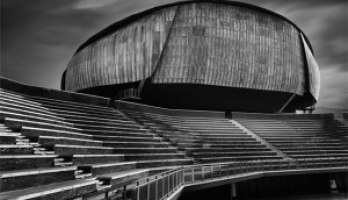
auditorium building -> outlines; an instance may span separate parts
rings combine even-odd
[[[65,90],[135,101],[151,105],[170,108],[216,110],[228,110],[248,112],[290,112],[314,105],[318,101],[320,82],[319,69],[314,57],[310,42],[300,28],[284,17],[268,10],[255,6],[226,1],[219,2],[197,1],[168,4],[141,12],[125,18],[111,25],[93,36],[80,46],[70,61],[62,78],[62,89]]]
[[[317,114],[296,114],[297,110],[313,107],[318,102],[320,85],[320,73],[309,39],[298,26],[283,16],[257,6],[231,1],[202,0],[198,1],[182,1],[164,4],[123,18],[92,36],[77,48],[61,77],[61,90],[50,89],[23,84],[0,76],[0,199],[45,200],[189,200],[290,200],[307,199],[348,200],[348,112],[339,117],[331,113]]]

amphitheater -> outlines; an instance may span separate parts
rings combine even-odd
[[[226,1],[186,1],[163,5],[126,17],[94,35],[79,47],[68,64],[62,76],[61,91],[23,84],[0,76],[0,199],[83,199],[162,200],[187,199],[198,200],[219,199],[224,200],[260,199],[309,194],[339,195],[343,199],[348,199],[348,112],[339,117],[331,113],[323,114],[296,114],[296,111],[314,106],[319,98],[320,80],[319,69],[309,40],[299,27],[284,17],[266,9],[243,3]]]

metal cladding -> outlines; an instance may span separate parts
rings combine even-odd
[[[226,87],[255,90],[290,93],[300,96],[310,93],[313,98],[313,103],[317,101],[319,93],[319,69],[308,44],[301,31],[293,23],[281,16],[261,8],[245,4],[229,2],[194,2],[188,2],[171,4],[149,10],[123,20],[110,27],[93,37],[80,47],[69,63],[62,84],[66,90],[79,91],[97,87],[138,82],[150,78],[153,85],[160,84],[189,84]]]

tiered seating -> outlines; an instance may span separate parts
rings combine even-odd
[[[283,157],[278,156],[275,152],[265,146],[251,136],[244,132],[229,121],[225,119],[211,118],[174,116],[140,112],[127,110],[123,110],[127,115],[141,122],[146,126],[152,129],[172,143],[176,144],[181,149],[187,152],[190,156],[194,157],[197,162],[202,163],[231,162],[236,161],[273,159],[274,160],[283,159]]]
[[[4,126],[4,124],[0,124],[0,199],[7,199],[20,196],[25,196],[30,194],[33,197],[39,196],[47,198],[54,193],[64,193],[70,190],[70,194],[65,194],[66,198],[71,198],[91,192],[96,191],[98,181],[94,180],[80,179],[79,178],[84,175],[83,172],[78,170],[76,166],[70,165],[67,163],[62,162],[57,154],[47,151],[35,143],[32,143],[18,132],[12,131]]]
[[[342,135],[335,135],[332,128],[334,121],[312,119],[304,120],[248,120],[237,120],[243,125],[269,142],[279,149],[291,158],[300,159],[316,159],[335,158],[348,159],[348,148],[347,143],[342,139]]]
[[[149,174],[154,170],[164,170],[169,166],[191,164],[193,161],[167,142],[163,142],[161,138],[126,118],[118,111],[110,108],[31,96],[25,96],[8,91],[0,90],[0,119],[2,123],[1,128],[0,147],[1,187],[0,192],[22,189],[20,193],[13,192],[1,193],[1,197],[29,193],[24,188],[38,186],[43,190],[47,190],[47,184],[59,184],[50,186],[60,192],[56,187],[63,187],[65,182],[77,191],[71,192],[72,197],[77,194],[82,195],[74,184],[66,181],[74,181],[82,187],[90,188],[84,191],[89,193],[111,184],[115,186],[125,184]],[[36,187],[32,191],[41,190]],[[85,179],[91,176],[95,179]]]
[[[84,102],[84,95],[64,92],[54,92],[35,88],[34,93],[39,96],[26,95],[9,91],[4,89],[0,89],[0,199],[22,198],[47,199],[65,199],[84,198],[93,199],[102,195],[109,194],[126,185],[130,192],[136,180],[179,166],[197,163],[212,163],[250,161],[256,161],[275,162],[281,166],[283,162],[287,165],[293,163],[291,159],[287,160],[287,155],[294,158],[342,158],[342,162],[346,162],[348,156],[347,135],[347,126],[339,121],[332,120],[323,127],[324,122],[319,120],[294,120],[290,121],[268,120],[240,120],[241,123],[255,133],[247,131],[235,121],[219,118],[197,117],[187,117],[168,114],[157,114],[150,112],[127,110],[120,111],[106,106],[107,102],[101,104],[95,103],[88,104],[79,102]],[[99,98],[90,98],[90,102],[104,102]],[[23,90],[15,87],[14,91]],[[287,154],[279,153],[279,149]]]

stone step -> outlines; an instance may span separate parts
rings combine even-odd
[[[55,155],[26,155],[1,155],[0,158],[0,171],[6,171],[19,170],[28,169],[39,168],[52,167],[55,159],[59,156]]]
[[[82,130],[72,127],[66,126],[49,123],[39,122],[35,121],[25,120],[14,118],[5,118],[5,125],[15,130],[20,130],[23,126],[30,127],[38,128],[51,129],[61,130],[68,131],[76,131],[78,132]]]
[[[16,137],[16,142],[22,142],[29,143],[29,139],[25,138],[20,138]]]
[[[53,151],[35,151],[34,154],[39,155],[55,155],[55,152]]]
[[[194,163],[194,159],[190,158],[185,158],[181,159],[169,159],[151,160],[143,160],[137,161],[137,168],[149,168],[160,167],[171,166],[175,166],[190,165]]]
[[[313,153],[305,154],[293,154],[295,155],[289,154],[292,158],[300,159],[305,158],[318,158],[322,159],[327,158],[348,158],[348,155],[346,154],[333,153],[329,154],[322,153],[318,152],[316,155],[313,151]]]
[[[58,157],[60,158],[56,158],[55,157],[54,162],[61,162],[65,161],[65,158],[64,158]]]
[[[133,131],[135,130],[123,131],[117,131],[99,130],[83,130],[82,133],[91,135],[96,136],[115,136],[132,137],[150,137],[152,138],[157,136],[153,133],[147,131],[135,132]]]
[[[274,134],[276,135],[269,134],[271,135],[263,134],[259,134],[268,139],[268,138],[273,139],[304,139],[317,138],[321,138],[332,137],[332,134],[327,134],[323,135],[325,134],[315,135],[302,135],[304,134],[297,135],[291,134],[293,135],[280,135]]]
[[[81,174],[75,175],[75,179],[84,179],[89,178],[93,176],[92,173],[85,173]]]
[[[16,111],[11,111],[11,112],[0,110],[0,117],[3,118],[12,118],[21,120],[32,121],[38,122],[49,123],[56,125],[67,126],[72,126],[72,124],[67,122],[55,119],[49,118],[46,116],[39,116],[34,113],[21,114]],[[10,128],[12,128],[7,124],[5,123],[6,126]]]
[[[44,107],[40,103],[26,99],[25,99],[22,97],[18,97],[6,95],[1,95],[4,94],[5,93],[0,92],[0,97],[1,101],[7,102],[8,103],[22,105],[28,107],[37,109],[42,111],[43,112],[48,112],[49,114],[49,109]]]
[[[115,120],[120,121],[124,120],[127,121],[123,116],[112,114],[99,113],[91,112],[88,110],[79,110],[68,108],[62,108],[58,106],[48,106],[51,111],[57,114],[57,116],[63,117],[67,116],[68,119],[73,117],[73,119],[79,119],[83,120],[87,118],[87,119],[91,120],[98,119]],[[131,123],[131,121],[128,122]]]
[[[257,155],[259,156],[243,156],[227,157],[223,157],[205,158],[197,158],[195,159],[199,162],[206,163],[213,163],[228,162],[239,161],[256,160],[278,160],[283,158],[279,156],[263,156]]]
[[[49,104],[50,105],[62,105],[76,108],[85,109],[95,110],[100,111],[114,113],[120,115],[120,113],[116,111],[110,111],[110,108],[105,106],[101,106],[87,103],[84,103],[72,101],[68,101],[56,99],[42,97],[36,96],[26,96],[32,100],[41,104],[45,105]]]
[[[249,136],[245,133],[239,134],[233,135],[235,134],[228,134],[218,133],[214,134],[208,133],[204,134],[196,132],[195,132],[198,136],[203,137],[211,138],[226,139],[231,139],[241,137],[248,138]]]
[[[63,137],[39,136],[39,143],[44,146],[48,147],[52,147],[56,144],[77,145],[90,146],[96,146],[115,147],[113,148],[120,147],[166,147],[170,144],[163,142],[113,142],[101,141],[93,140],[79,139],[75,139]]]
[[[124,155],[122,154],[74,154],[71,158],[72,162],[76,165],[86,164],[103,163],[116,162],[120,162],[124,161]]]
[[[94,177],[95,176],[101,174],[116,172],[134,169],[136,168],[136,162],[117,162],[113,163],[109,163],[95,164],[91,164],[79,165],[78,169],[83,170],[84,173],[92,173]]]
[[[282,147],[278,148],[281,149],[283,151],[297,151],[295,150],[300,151],[305,150],[309,151],[318,150],[333,150],[346,149],[348,148],[342,145],[342,146],[323,147],[319,147],[313,146],[314,147],[303,146],[295,145],[292,147]]]
[[[73,164],[73,162],[55,162],[54,165],[55,167],[59,167],[72,166]]]
[[[237,127],[236,127],[231,123],[229,123],[233,126],[227,125],[229,126],[225,126],[210,124],[212,125],[207,124],[203,124],[195,126],[196,125],[188,124],[184,124],[180,123],[179,125],[167,124],[172,128],[180,130],[185,130],[189,131],[191,130],[205,132],[213,132],[220,133],[218,132],[229,133],[235,133],[242,132],[242,130]]]
[[[180,159],[185,158],[185,154],[181,153],[164,153],[148,154],[144,154],[138,153],[140,154],[126,154],[125,159],[125,160],[130,161],[148,160],[152,160],[169,159]]]
[[[17,138],[18,140],[17,136],[9,135],[0,135],[0,144],[16,144],[17,142]]]
[[[1,172],[0,178],[2,183],[0,186],[0,191],[2,192],[11,190],[22,189],[28,187],[43,185],[62,181],[73,180],[74,178],[74,171],[78,168],[75,166],[71,166],[69,167],[60,167],[42,168],[23,170],[16,170],[7,172],[5,171]]]
[[[219,148],[213,148],[205,147],[207,148],[197,147],[199,148],[195,147],[191,148],[192,147],[186,147],[185,150],[191,152],[230,152],[237,151],[235,152],[241,151],[245,151],[246,149],[250,152],[251,151],[261,151],[270,150],[264,146],[256,147],[252,147],[252,146],[250,147],[246,147],[248,148],[242,147],[237,147]]]
[[[273,143],[277,148],[281,148],[292,147],[297,145],[298,146],[306,146],[311,147],[315,146],[324,147],[341,146],[344,146],[344,143],[325,143],[309,142],[310,141],[306,142],[307,141],[300,143],[301,142],[293,143]]]
[[[97,179],[103,182],[103,184],[107,185],[111,185],[115,187],[124,185],[128,185],[136,181],[137,180],[147,177],[150,175],[150,171],[147,169],[136,169],[132,170],[129,170],[120,172],[108,173],[102,174],[97,176]]]
[[[93,136],[93,139],[97,140],[106,141],[111,141],[128,142],[132,141],[135,142],[149,142],[151,141],[156,142],[160,142],[162,139],[158,137],[152,136],[154,137],[148,137],[146,134],[144,137],[138,136],[140,137],[126,136],[106,136],[101,135],[97,136]]]
[[[277,155],[276,152],[270,151],[264,151],[250,152],[246,150],[243,152],[207,152],[201,153],[203,152],[198,152],[192,153],[192,156],[195,158],[203,158],[220,157],[233,157],[250,156],[259,156],[257,155],[264,156],[272,156]]]
[[[39,136],[38,143],[46,147],[52,147],[57,144],[75,145],[94,146],[103,146],[103,142],[102,141],[94,140],[79,138],[60,137],[44,136]]]
[[[42,148],[33,148],[35,152],[36,151],[46,151],[46,148],[40,147]]]
[[[7,127],[5,128],[1,128],[0,130],[0,134],[3,134],[1,135],[6,134],[11,134],[13,131],[9,129]]]
[[[0,155],[10,155],[27,154],[33,154],[34,151],[32,147],[28,145],[21,145],[11,144],[7,145],[5,144],[1,144],[0,147]]]
[[[59,155],[64,156],[70,156],[76,154],[113,154],[115,150],[116,149],[108,147],[92,146],[73,145],[65,145],[58,144],[54,145],[54,152]]]
[[[34,116],[47,118],[55,120],[64,121],[65,119],[56,115],[55,113],[47,111],[43,107],[39,108],[34,108],[30,106],[23,105],[15,103],[16,102],[8,103],[0,100],[0,109],[3,111],[20,114],[27,115],[32,115]]]
[[[90,115],[94,116],[103,117],[123,119],[123,116],[118,113],[113,109],[111,109],[107,107],[101,107],[97,109],[93,108],[89,106],[85,106],[81,107],[82,106],[69,105],[68,106],[69,102],[59,103],[58,104],[54,102],[55,103],[48,101],[40,101],[42,100],[38,101],[45,107],[55,112],[62,113],[66,113]]]
[[[93,137],[92,135],[84,134],[78,132],[70,131],[65,131],[57,129],[53,129],[41,128],[31,127],[23,126],[21,130],[21,134],[29,138],[38,139],[39,136],[43,136],[62,137],[76,138],[89,139],[93,139]]]
[[[0,199],[46,199],[55,200],[70,199],[74,199],[89,193],[95,192],[97,190],[96,186],[97,180],[85,179],[79,179],[81,180],[76,180],[64,181],[47,185],[40,186],[34,187],[30,187],[23,189],[12,191],[0,193]]]
[[[208,142],[204,143],[200,142],[201,143],[177,143],[177,146],[180,148],[188,148],[186,147],[195,148],[193,147],[200,148],[220,148],[237,147],[243,147],[247,148],[252,147],[261,147],[265,146],[256,141],[252,143],[247,143],[241,142],[237,143],[232,142],[223,144],[219,144],[209,143]]]
[[[191,140],[187,140],[183,139],[183,140],[175,138],[170,140],[176,143],[186,144],[195,143],[201,143],[218,144],[216,145],[223,144],[234,144],[238,143],[249,144],[253,144],[256,142],[258,142],[253,138],[242,138],[224,139],[215,139],[206,138],[202,137],[202,138],[193,139]]]
[[[152,154],[161,153],[175,153],[177,152],[177,148],[170,147],[166,148],[159,147],[153,148],[133,148],[119,147],[121,148],[116,148],[114,152],[117,153],[129,154],[144,153],[154,153]]]
[[[76,127],[80,127],[81,126],[82,128],[87,127],[87,128],[91,126],[93,127],[96,126],[96,127],[103,126],[111,126],[129,128],[141,128],[140,125],[128,120],[118,120],[108,121],[108,118],[100,118],[99,120],[87,119],[66,118],[65,118],[65,120],[76,125]]]
[[[107,123],[123,123],[131,125],[137,125],[135,122],[123,117],[124,116],[116,116],[116,119],[114,115],[108,115],[109,117],[104,116],[100,117],[99,117],[95,115],[88,115],[88,113],[76,112],[68,112],[70,111],[65,112],[64,110],[59,109],[52,109],[57,115],[58,116],[62,117],[67,120],[71,120],[78,123],[79,122],[85,122],[87,121],[95,123],[94,122],[100,123],[98,122]]]
[[[123,147],[132,147],[137,148],[135,147],[141,148],[146,147],[146,148],[167,147],[169,146],[169,143],[165,142],[131,142],[105,142],[107,141],[103,142],[103,146],[114,147],[114,148]]]
[[[322,150],[320,149],[315,152],[322,153],[326,153],[324,154],[333,153],[344,153],[348,155],[348,151],[347,149],[333,150]],[[290,151],[286,151],[286,153],[293,154],[298,154],[313,153],[316,151],[312,150],[306,150],[302,149],[300,150]]]
[[[118,131],[122,132],[122,131],[138,133],[142,133],[147,132],[147,130],[140,127],[133,126],[131,127],[126,127],[114,125],[112,126],[94,125],[76,124],[74,124],[74,127],[85,130],[91,130],[108,131]]]
[[[318,138],[300,139],[276,139],[264,138],[268,141],[272,143],[278,143],[276,144],[287,143],[307,143],[305,142],[311,143],[315,143],[319,144],[322,143],[335,142],[339,142],[342,140],[338,139],[322,138]]]

